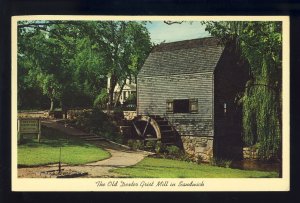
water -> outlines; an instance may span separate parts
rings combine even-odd
[[[278,172],[280,167],[280,164],[277,162],[258,161],[254,160],[242,160],[240,161],[233,161],[231,165],[231,168],[233,168],[245,170],[250,170],[267,171],[274,171]]]

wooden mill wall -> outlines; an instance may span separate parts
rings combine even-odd
[[[239,97],[238,94],[242,95],[248,76],[248,69],[246,64],[241,62],[233,48],[228,46],[224,51],[215,70],[214,103],[214,128],[215,132],[214,147],[214,155],[221,158],[236,159],[241,158],[242,154],[242,106],[238,104]],[[226,113],[224,110],[224,105],[226,102]]]
[[[214,77],[212,72],[208,72],[204,73],[185,74],[175,75],[147,76],[138,75],[137,83],[137,110],[139,115],[158,115],[167,117],[179,133],[180,135],[193,136],[213,136],[213,107],[214,109],[213,100],[213,81]],[[198,113],[166,113],[166,101],[169,99],[198,99]],[[158,67],[157,71],[159,71]]]

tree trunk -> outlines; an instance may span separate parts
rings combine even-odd
[[[120,89],[120,91],[118,95],[117,96],[116,100],[114,102],[114,107],[116,107],[117,103],[119,100],[122,93],[122,91],[126,83],[126,79],[125,79]]]
[[[116,83],[116,76],[112,74],[110,82],[109,93],[108,109],[108,113],[110,111],[113,106],[113,99],[114,89],[116,85],[117,81]]]
[[[60,102],[63,116],[64,119],[67,119],[67,109],[65,105],[64,106],[64,102],[60,101],[62,102]]]
[[[53,111],[54,107],[54,102],[53,98],[50,98],[50,103],[51,101],[50,106],[50,110],[48,111]]]

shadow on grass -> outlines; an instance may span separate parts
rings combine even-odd
[[[178,170],[182,169],[186,169],[186,167],[182,167],[166,166],[155,166],[147,165],[143,165],[139,167],[144,168],[148,170],[155,170],[159,169],[160,170],[169,169]],[[198,169],[189,168],[189,170],[199,171],[198,170]]]
[[[43,146],[48,147],[69,147],[74,146],[87,147],[96,146],[83,141],[82,139],[70,136],[63,133],[58,130],[57,130],[43,126],[41,131],[42,133],[40,142],[37,141],[37,139],[27,138],[23,139],[22,143],[19,147],[30,147],[34,148]]]

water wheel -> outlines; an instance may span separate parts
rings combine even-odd
[[[158,141],[158,140],[166,144],[176,144],[178,140],[178,137],[176,132],[169,123],[166,119],[159,116],[148,116],[142,115],[144,116],[138,116],[134,118],[132,122],[135,136],[139,139],[141,139],[147,141],[151,140]]]

